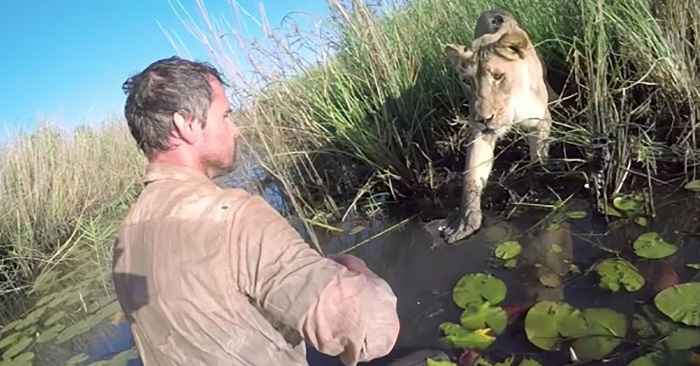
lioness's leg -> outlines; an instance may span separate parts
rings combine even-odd
[[[467,152],[460,208],[458,214],[449,218],[447,225],[441,232],[441,236],[449,243],[453,243],[470,235],[480,228],[482,222],[481,201],[481,195],[492,170],[495,145],[497,137],[492,134],[484,134],[474,128],[471,133]]]
[[[535,163],[546,164],[549,158],[549,144],[550,146],[549,138],[551,131],[551,116],[549,110],[547,109],[544,118],[539,121],[536,126],[536,131],[532,134],[528,134],[528,139],[531,162]]]

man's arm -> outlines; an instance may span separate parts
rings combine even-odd
[[[366,274],[342,269],[343,273],[333,278],[310,309],[300,321],[298,327],[307,341],[322,353],[337,356],[346,365],[354,365],[381,357],[389,353],[394,346],[398,336],[400,325],[396,310],[397,300],[388,284],[383,280],[368,270]]]
[[[233,215],[230,237],[232,266],[238,270],[234,275],[239,289],[256,301],[260,307],[277,320],[298,330],[306,340],[322,353],[338,356],[347,366],[386,355],[393,347],[398,336],[399,322],[396,310],[396,298],[386,282],[372,273],[363,274],[349,270],[335,261],[321,256],[306,243],[292,226],[272,207],[260,197],[250,196]]]

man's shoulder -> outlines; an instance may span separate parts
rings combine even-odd
[[[219,204],[234,211],[261,210],[270,210],[277,211],[261,196],[256,194],[252,194],[249,192],[239,188],[222,188],[217,195],[216,199]]]

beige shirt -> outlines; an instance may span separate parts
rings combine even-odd
[[[259,196],[251,195],[240,189],[221,189],[205,176],[188,168],[162,164],[149,164],[145,180],[146,186],[119,229],[114,250],[113,278],[119,301],[129,323],[140,356],[146,366],[194,365],[307,365],[304,339],[322,353],[337,356],[348,366],[386,355],[395,345],[399,330],[395,295],[384,280],[350,271],[340,264],[321,256],[306,243],[284,217]]]

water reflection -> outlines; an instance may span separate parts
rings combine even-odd
[[[587,211],[587,217],[552,224],[546,217],[546,212],[534,211],[507,221],[487,218],[483,229],[470,239],[454,246],[443,245],[436,231],[439,221],[428,223],[409,221],[383,234],[377,235],[398,224],[398,220],[358,221],[348,224],[348,228],[362,226],[362,230],[354,234],[339,235],[320,231],[317,235],[325,253],[339,252],[365,242],[350,252],[365,260],[370,268],[388,281],[399,299],[398,308],[402,328],[396,348],[387,358],[369,363],[378,366],[401,354],[420,348],[446,348],[440,341],[439,325],[445,321],[457,322],[461,312],[452,301],[452,288],[462,275],[477,272],[492,273],[508,283],[508,295],[502,304],[529,304],[538,299],[563,300],[578,308],[609,307],[628,315],[634,312],[636,300],[649,298],[654,292],[653,284],[631,295],[624,292],[613,294],[599,290],[597,275],[586,271],[593,263],[614,253],[626,254],[635,238],[645,231],[657,231],[668,241],[680,246],[679,254],[673,258],[682,281],[692,280],[696,274],[684,266],[690,256],[698,263],[697,238],[698,209],[694,200],[682,196],[674,202],[669,198],[662,199],[664,206],[657,208],[657,218],[646,228],[631,224],[607,233],[601,217],[592,214],[586,202],[576,201],[570,209]],[[537,349],[525,339],[522,328],[508,329],[490,348],[493,352],[505,355],[513,353],[538,353]],[[132,347],[131,336],[125,324],[120,324],[111,340],[94,344],[89,363]],[[518,268],[509,270],[493,254],[494,247],[501,242],[517,238],[523,247]],[[653,279],[664,261],[641,261],[639,266],[647,279]],[[310,365],[342,365],[338,362],[309,348]],[[560,364],[567,362],[568,352],[548,354],[543,364]],[[545,286],[541,280],[544,274],[554,274],[562,286]],[[278,208],[281,197],[272,189],[264,191],[267,198]],[[566,282],[567,273],[579,269],[583,273]],[[605,365],[624,365],[632,359],[622,359]],[[141,365],[140,361],[134,360],[128,365]]]

